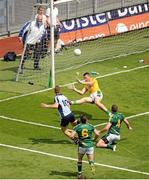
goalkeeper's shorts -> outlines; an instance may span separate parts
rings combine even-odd
[[[97,91],[93,93],[92,92],[90,96],[92,99],[93,104],[94,103],[97,96],[98,97],[99,97],[101,102],[102,98],[103,100],[103,95],[101,91]]]

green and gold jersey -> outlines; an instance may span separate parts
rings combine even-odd
[[[88,124],[83,124],[81,123],[74,127],[74,132],[75,130],[78,135],[79,141],[80,142],[79,145],[81,147],[93,147],[92,135],[94,131],[94,126],[90,124],[86,123]]]
[[[122,113],[116,113],[118,112],[114,113],[113,114],[113,115],[111,119],[110,120],[111,126],[108,132],[109,133],[115,134],[118,135],[120,134],[121,123],[122,123],[125,117],[124,116]]]

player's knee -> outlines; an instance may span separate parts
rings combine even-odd
[[[100,147],[100,143],[98,142],[96,145],[97,148]]]
[[[96,147],[102,147],[104,143],[102,140],[99,140],[96,145]]]
[[[98,96],[98,98],[96,97],[94,102],[96,103],[94,104],[101,105],[101,100]]]
[[[81,122],[78,120],[76,120],[70,124],[73,126],[75,126]]]

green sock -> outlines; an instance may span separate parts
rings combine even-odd
[[[76,101],[71,101],[71,104],[77,104]]]
[[[94,166],[94,161],[89,161],[89,164],[92,165],[93,164]]]
[[[108,145],[107,143],[107,148],[112,149],[113,149],[113,145],[109,143]]]
[[[82,172],[82,162],[78,162],[77,164],[78,168],[78,174],[81,174]]]
[[[105,112],[108,116],[110,113],[110,111],[109,110],[105,110]]]

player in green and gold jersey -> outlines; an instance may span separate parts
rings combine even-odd
[[[93,138],[93,134],[95,135],[94,140],[98,138],[99,134],[97,130],[94,127],[94,126],[88,123],[87,122],[88,118],[84,115],[83,114],[80,118],[80,124],[74,127],[74,132],[72,133],[72,137],[73,139],[76,135],[77,133],[79,141],[78,154],[78,164],[77,162],[78,170],[78,178],[82,178],[82,160],[84,155],[86,154],[90,165],[91,166],[91,170],[93,174],[95,173],[94,160],[94,155]]]
[[[82,81],[78,79],[77,80],[79,83],[84,85],[83,89],[81,90],[77,89],[73,84],[72,89],[73,90],[79,94],[82,95],[86,93],[87,92],[91,93],[89,97],[84,97],[80,99],[75,101],[71,101],[71,104],[78,104],[89,103],[93,103],[99,108],[104,111],[104,112],[110,116],[111,114],[111,112],[107,109],[103,103],[101,103],[101,101],[103,97],[103,95],[101,89],[100,90],[99,85],[97,79],[94,78],[89,75],[91,74],[87,72],[83,74],[84,81]]]
[[[121,140],[120,139],[120,130],[122,122],[124,122],[129,130],[133,129],[132,128],[129,123],[127,119],[126,119],[122,113],[118,113],[118,106],[116,105],[112,105],[111,109],[112,113],[112,116],[110,118],[108,123],[107,124],[103,129],[99,131],[100,133],[105,132],[107,132],[107,134],[102,137],[98,142],[96,146],[102,148],[108,148],[113,150],[114,152],[116,149],[115,141]]]

